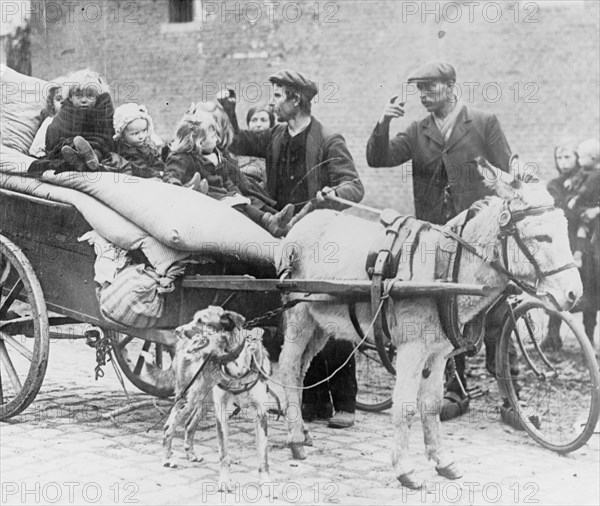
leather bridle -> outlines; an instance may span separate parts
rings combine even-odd
[[[503,209],[498,218],[500,229],[499,235],[502,251],[502,263],[495,259],[491,260],[486,258],[472,245],[467,242],[459,235],[448,228],[443,228],[442,233],[458,242],[466,250],[485,261],[493,268],[504,275],[517,286],[526,292],[533,295],[538,294],[537,288],[541,280],[567,270],[577,268],[574,262],[570,262],[558,268],[544,272],[535,258],[521,237],[516,224],[525,218],[561,210],[552,205],[540,206],[520,210],[512,211],[508,202],[505,200]],[[508,237],[512,237],[519,248],[532,265],[536,274],[536,280],[534,285],[520,279],[510,271],[508,251]]]

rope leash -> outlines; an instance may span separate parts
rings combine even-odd
[[[340,371],[344,367],[348,364],[350,360],[357,352],[359,348],[366,340],[372,328],[377,317],[382,309],[384,302],[390,297],[387,294],[383,296],[375,314],[368,328],[360,342],[356,345],[351,354],[347,358],[343,364],[341,365],[327,377],[309,386],[300,386],[302,387],[286,385],[273,379],[273,377],[267,374],[255,360],[255,363],[259,371],[267,380],[272,382],[277,385],[287,388],[297,390],[308,390],[328,381]]]

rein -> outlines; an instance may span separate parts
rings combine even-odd
[[[538,296],[543,294],[536,289],[541,280],[566,270],[577,267],[572,262],[558,268],[544,272],[535,258],[519,234],[516,224],[527,217],[536,216],[557,210],[555,206],[542,206],[511,212],[509,203],[505,201],[503,209],[498,218],[500,232],[498,236],[500,240],[502,252],[502,263],[497,260],[487,258],[473,245],[467,242],[462,236],[465,227],[469,220],[474,216],[472,207],[467,212],[466,219],[462,224],[459,233],[447,226],[442,227],[434,225],[433,228],[439,231],[447,237],[453,239],[458,245],[452,269],[452,281],[457,282],[462,249],[478,257],[498,272],[502,274],[519,289],[531,295]],[[482,339],[485,329],[485,316],[489,311],[483,312],[465,325],[463,334],[459,328],[458,319],[458,305],[456,296],[447,296],[438,299],[438,310],[443,326],[447,331],[448,337],[455,349],[449,356],[455,355],[466,351],[470,356],[478,352],[482,344]],[[512,236],[518,247],[532,265],[536,274],[536,280],[534,285],[520,279],[510,271],[508,249],[508,236]],[[557,306],[551,294],[546,294],[551,298]]]
[[[501,242],[503,260],[503,264],[496,260],[490,260],[480,253],[477,249],[448,227],[431,226],[447,237],[451,238],[461,245],[467,251],[481,259],[506,277],[525,292],[533,295],[537,295],[537,286],[542,279],[573,268],[577,268],[575,264],[571,262],[550,271],[543,272],[539,264],[519,234],[516,223],[527,217],[539,215],[557,210],[556,206],[542,206],[511,212],[509,204],[504,201],[504,208],[498,219],[500,226],[499,238]],[[536,273],[536,281],[534,286],[517,278],[509,269],[508,249],[507,242],[509,236],[513,237],[520,250],[524,253],[533,266]]]

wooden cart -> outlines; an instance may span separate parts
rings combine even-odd
[[[363,280],[347,281],[277,279],[273,266],[248,264],[230,256],[217,257],[194,264],[177,283],[176,290],[166,295],[164,315],[153,329],[125,328],[104,319],[100,313],[95,293],[93,248],[77,239],[91,228],[81,214],[72,206],[0,188],[0,364],[0,421],[19,414],[33,401],[41,386],[47,365],[50,339],[78,337],[60,330],[63,325],[86,323],[101,328],[110,338],[114,356],[125,376],[143,391],[158,396],[168,396],[172,392],[159,388],[142,374],[145,352],[153,353],[155,364],[164,369],[170,368],[173,346],[172,329],[191,320],[196,310],[209,305],[227,305],[228,309],[240,312],[249,320],[261,316],[260,325],[277,327],[282,293],[318,293],[354,301],[370,299],[371,283]],[[573,331],[584,352],[583,368],[591,371],[591,387],[585,398],[589,406],[587,421],[568,446],[562,444],[552,449],[569,452],[587,441],[598,418],[598,373],[593,354],[585,336],[568,320],[569,329]],[[467,285],[396,282],[390,292],[393,297],[436,294],[451,291],[458,294],[483,294],[486,287]],[[391,361],[392,347],[377,343],[365,344],[361,349],[364,367],[374,364],[376,371],[368,373],[370,382],[384,371],[387,392],[393,384]],[[382,409],[389,406],[389,399],[362,401],[363,408]],[[514,311],[517,319],[526,320],[530,310],[539,309],[540,305]],[[510,319],[505,326],[506,341],[512,337],[515,321]],[[528,363],[532,364],[531,351],[526,355],[527,340],[520,339],[519,349],[524,352]],[[510,348],[506,342],[502,348],[508,370]],[[544,438],[536,427],[538,439],[543,444]],[[518,403],[515,391],[512,402]]]

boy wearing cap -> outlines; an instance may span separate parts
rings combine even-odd
[[[449,63],[435,62],[424,65],[409,77],[408,82],[416,84],[419,91],[421,102],[429,114],[422,120],[411,123],[407,129],[390,140],[389,126],[392,119],[404,116],[404,102],[398,102],[398,96],[391,97],[368,141],[366,153],[368,165],[372,167],[393,167],[412,160],[412,173],[415,213],[417,218],[437,224],[443,224],[489,193],[476,169],[475,158],[482,155],[494,166],[504,171],[508,171],[511,153],[507,140],[495,115],[467,107],[457,99],[454,87],[456,80],[455,70]],[[499,341],[501,314],[488,315],[485,338],[486,346],[486,364],[489,371],[495,375],[495,343]],[[448,402],[440,414],[443,420],[459,415],[466,410],[468,403],[459,385],[454,382],[445,396]],[[457,368],[462,384],[466,387],[464,355],[460,355],[455,358]]]
[[[341,210],[344,206],[323,198],[323,193],[331,192],[335,195],[357,203],[363,198],[364,189],[355,168],[352,157],[342,136],[327,129],[311,114],[311,101],[318,91],[316,83],[297,71],[284,70],[270,76],[269,81],[273,84],[274,113],[279,123],[265,131],[237,131],[230,150],[236,154],[266,158],[266,189],[272,199],[276,201],[280,209],[287,204],[293,204],[297,213],[290,223],[289,228],[310,211],[319,208],[331,208]],[[329,427],[344,428],[353,425],[356,404],[357,386],[354,357],[338,371],[335,377],[319,386],[305,391],[303,403],[303,416],[308,420],[319,418],[329,419]],[[352,344],[334,340],[314,360],[307,372],[305,384],[310,385],[325,378],[351,355],[353,348]],[[238,125],[233,116],[232,125]],[[337,412],[332,416],[333,408]]]

